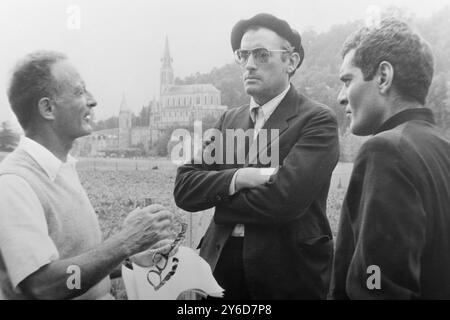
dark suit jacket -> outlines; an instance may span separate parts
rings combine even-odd
[[[432,112],[428,108],[406,109],[387,120],[361,148],[355,162],[347,194],[343,204],[337,241],[330,297],[334,299],[450,299],[450,141],[445,139],[434,123]],[[375,284],[374,271],[368,269],[372,264],[379,267],[380,289],[369,289],[366,283]]]
[[[243,190],[229,197],[229,187],[233,176],[238,168],[246,166],[263,166],[259,164],[211,164],[187,164],[178,168],[174,192],[176,204],[181,208],[188,211],[198,211],[207,209],[215,206],[214,218],[201,242],[200,254],[214,269],[226,241],[237,223],[245,224],[244,253],[244,266],[246,281],[252,296],[257,299],[317,299],[326,297],[331,269],[333,244],[331,231],[326,215],[326,202],[332,172],[338,161],[339,152],[337,122],[334,114],[329,108],[298,94],[291,84],[291,89],[265,124],[263,129],[279,128],[279,157],[281,166],[267,184],[256,188]],[[252,126],[248,105],[226,111],[218,122],[217,128],[223,132],[227,129],[247,129]]]

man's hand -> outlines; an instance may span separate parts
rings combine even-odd
[[[254,188],[258,186],[262,185],[268,182],[272,173],[269,172],[270,169],[262,168],[254,168],[248,167],[250,168],[243,168],[238,170],[237,173],[235,183],[236,192],[246,188]],[[275,169],[272,170],[275,171]]]
[[[19,283],[20,288],[27,297],[35,299],[70,299],[81,295],[97,284],[114,270],[118,264],[128,257],[145,250],[156,244],[159,250],[166,250],[168,242],[163,240],[169,239],[171,235],[172,214],[160,205],[152,205],[145,208],[132,211],[126,219],[122,230],[97,246],[86,252],[65,259],[52,261],[27,277]],[[82,280],[80,289],[73,290],[67,285],[68,277],[67,269],[72,266],[77,266],[81,271]]]
[[[168,255],[170,257],[176,254],[178,250],[179,244],[172,248],[173,243],[175,239],[165,239],[160,241],[147,250],[134,255],[130,259],[132,262],[142,267],[150,267],[159,262],[155,259],[159,256],[155,256],[156,252],[162,255]]]
[[[170,230],[173,214],[160,205],[152,205],[141,209],[136,209],[130,213],[128,217],[125,219],[123,229],[119,234],[130,256],[146,250],[160,241],[170,238],[171,234]]]

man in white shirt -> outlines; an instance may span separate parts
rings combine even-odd
[[[231,43],[238,64],[242,67],[245,90],[250,97],[250,104],[229,110],[222,115],[215,128],[223,133],[229,130],[244,130],[253,141],[250,148],[245,142],[231,150],[227,134],[223,142],[226,159],[234,159],[234,163],[197,164],[195,160],[178,168],[174,193],[177,205],[185,210],[198,211],[215,207],[214,217],[200,244],[200,255],[210,264],[219,283],[225,290],[225,299],[315,299],[326,298],[331,268],[333,242],[330,228],[325,212],[331,174],[337,162],[339,153],[336,117],[330,109],[298,93],[290,83],[290,79],[302,62],[304,54],[300,35],[285,21],[268,14],[259,14],[250,19],[239,21],[232,30]],[[270,163],[261,163],[263,152],[268,149],[274,152],[279,151],[278,157],[271,154]],[[239,162],[239,151],[246,150],[247,157],[245,163]],[[260,137],[263,133],[269,138],[264,142]],[[278,130],[278,136],[272,137],[272,130]],[[251,150],[257,144],[256,158]]]
[[[75,160],[68,154],[74,140],[91,132],[91,111],[97,104],[90,92],[86,90],[85,83],[65,55],[57,52],[39,51],[28,55],[17,64],[12,75],[8,92],[10,104],[25,133],[17,149],[6,157],[0,165],[0,296],[6,299],[111,299],[109,275],[124,259],[169,238],[172,214],[159,205],[133,211],[126,226],[120,232],[103,242],[96,214],[79,180],[75,167]]]

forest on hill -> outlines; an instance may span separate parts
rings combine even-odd
[[[302,41],[305,51],[305,57],[304,62],[291,81],[299,91],[312,98],[331,107],[337,114],[342,135],[346,130],[348,124],[345,118],[343,109],[337,102],[337,96],[342,84],[339,80],[338,73],[342,58],[341,53],[342,45],[347,37],[365,22],[361,20],[341,25],[336,25],[326,32],[318,33],[313,30],[309,30],[302,33]],[[438,124],[450,137],[450,38],[447,33],[450,28],[450,7],[445,8],[428,18],[418,18],[408,15],[399,8],[392,7],[385,10],[384,15],[395,15],[405,20],[413,26],[431,46],[434,54],[435,62],[435,69],[434,78],[427,101],[427,106],[433,110]],[[249,99],[245,92],[242,84],[240,67],[233,62],[204,74],[197,73],[182,79],[176,78],[176,84],[212,83],[222,92],[222,103],[232,108],[247,103]]]
[[[363,25],[365,21],[361,20],[333,26],[328,31],[320,33],[313,30],[302,31],[302,41],[305,51],[305,58],[302,65],[297,71],[291,81],[298,91],[332,108],[336,113],[340,129],[341,141],[341,160],[351,161],[365,138],[354,137],[348,130],[348,121],[345,117],[344,108],[338,104],[337,97],[342,85],[338,75],[342,59],[341,54],[342,45],[349,35]],[[427,18],[420,18],[410,15],[402,9],[395,7],[388,7],[382,14],[383,16],[394,15],[407,22],[429,43],[433,51],[435,62],[434,78],[428,95],[427,106],[433,110],[437,124],[450,139],[450,38],[447,33],[450,28],[450,7],[446,7]],[[196,73],[182,79],[177,77],[174,84],[212,84],[221,91],[221,98],[222,104],[232,108],[240,106],[249,102],[249,97],[244,91],[242,80],[242,70],[237,64],[231,62],[223,66],[215,68],[207,73]],[[149,107],[144,105],[138,115],[133,115],[132,122],[134,126],[148,126]],[[97,130],[117,127],[118,117],[112,117],[108,119],[97,123]],[[159,149],[164,149],[169,138],[168,133],[159,144]],[[212,119],[207,119],[208,125]]]

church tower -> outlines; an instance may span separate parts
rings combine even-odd
[[[160,74],[160,93],[163,94],[169,86],[173,85],[174,83],[174,74],[172,66],[172,62],[173,60],[170,55],[168,40],[168,38],[166,35],[164,54],[161,60],[162,64]]]
[[[119,135],[118,148],[123,149],[130,148],[131,144],[131,139],[132,117],[132,112],[128,109],[126,101],[125,94],[123,94],[122,101],[120,106],[119,117],[119,132],[118,137]]]

